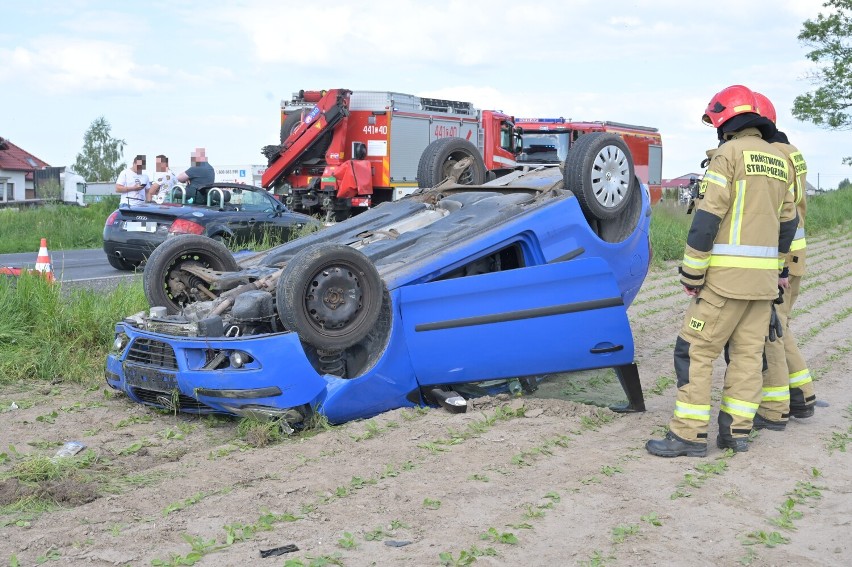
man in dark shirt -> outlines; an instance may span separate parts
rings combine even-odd
[[[185,171],[179,174],[177,178],[179,182],[187,183],[186,187],[185,202],[190,203],[195,203],[198,199],[198,190],[200,187],[214,183],[215,179],[215,173],[213,167],[208,163],[205,148],[196,148],[191,157],[191,166]]]

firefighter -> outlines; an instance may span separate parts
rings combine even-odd
[[[784,430],[789,417],[806,418],[813,416],[816,397],[810,372],[789,327],[789,319],[792,308],[798,296],[802,277],[805,272],[806,243],[805,239],[806,189],[806,162],[796,147],[790,143],[783,132],[778,131],[775,136],[767,140],[786,155],[795,169],[794,195],[799,220],[795,236],[785,263],[785,270],[779,279],[779,285],[783,290],[782,303],[777,306],[777,312],[784,335],[777,341],[767,341],[765,345],[766,367],[764,372],[763,397],[754,420],[755,429]],[[776,124],[776,111],[770,100],[760,93],[755,93],[759,113]]]
[[[691,301],[675,345],[674,360],[678,389],[673,417],[664,440],[648,440],[645,448],[652,454],[665,457],[706,456],[708,427],[711,415],[711,389],[713,362],[728,342],[731,361],[726,374],[718,420],[717,446],[739,452],[748,451],[747,439],[762,395],[762,357],[780,270],[796,229],[796,213],[792,194],[789,190],[791,175],[786,156],[762,138],[775,133],[775,125],[757,114],[754,93],[744,85],[732,85],[713,95],[702,121],[716,127],[720,143],[718,148],[708,151],[709,164],[700,185],[698,203],[688,235],[682,264],[679,270],[683,287]]]

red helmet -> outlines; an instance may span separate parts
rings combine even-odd
[[[754,92],[755,99],[757,104],[757,112],[775,124],[777,116],[775,108],[771,101],[764,95],[758,92]]]
[[[757,113],[757,106],[754,93],[748,88],[742,85],[733,85],[724,89],[712,97],[702,118],[704,122],[717,128],[733,117],[745,113]]]

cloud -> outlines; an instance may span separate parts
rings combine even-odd
[[[33,47],[17,47],[10,49],[0,49],[0,81],[6,82],[13,79],[19,84],[27,84],[32,87],[68,93],[105,91],[118,92],[142,92],[154,89],[157,84],[155,80],[144,78],[145,74],[133,62],[131,49],[125,44],[96,40],[50,37],[41,37],[32,40]]]

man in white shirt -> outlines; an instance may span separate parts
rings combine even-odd
[[[176,182],[176,175],[172,172],[168,166],[168,158],[164,155],[158,155],[155,159],[155,170],[154,179],[150,187],[147,192],[147,200],[158,203],[162,203],[169,200],[173,188]]]
[[[121,194],[120,205],[136,205],[146,202],[146,189],[150,183],[147,174],[143,173],[146,163],[146,155],[137,155],[134,159],[133,164],[129,167],[121,172],[117,180],[116,187],[116,192]]]

